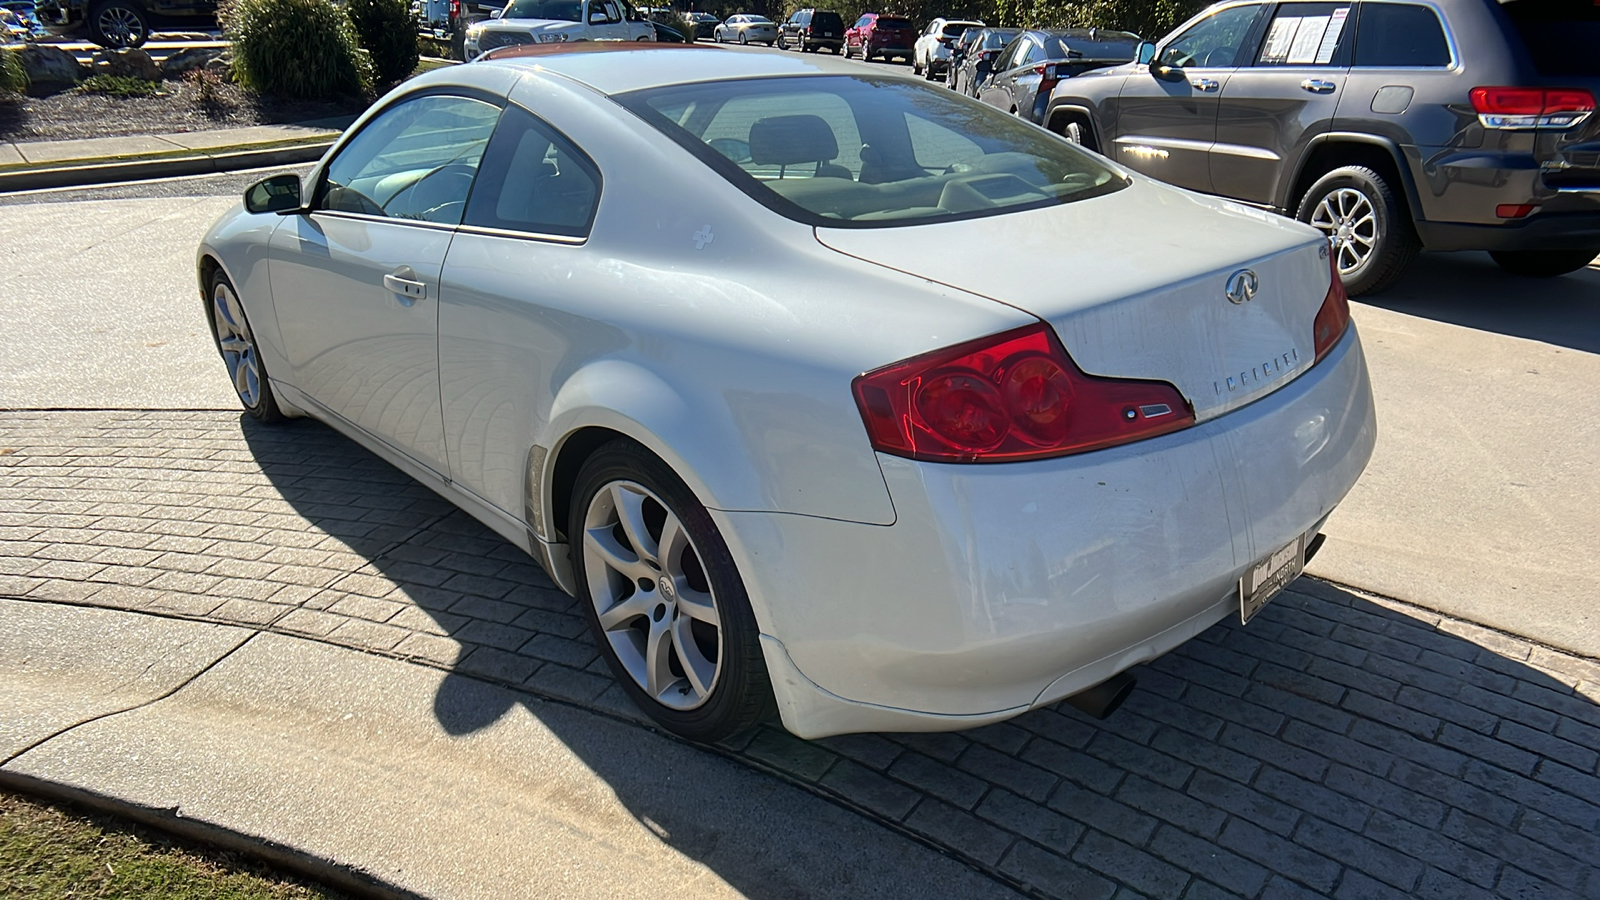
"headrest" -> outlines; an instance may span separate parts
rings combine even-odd
[[[751,127],[749,144],[752,162],[758,165],[788,165],[833,160],[838,154],[838,146],[831,128],[817,115],[802,114],[764,118],[756,121]]]

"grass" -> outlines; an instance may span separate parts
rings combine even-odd
[[[304,898],[340,898],[344,895],[276,871],[246,856],[188,843],[125,820],[65,804],[47,803],[0,791],[0,897],[79,898],[163,898],[167,900],[300,900]]]
[[[157,92],[158,82],[133,77],[100,74],[92,76],[82,81],[77,89],[82,92],[103,94],[114,97],[125,98],[154,96]]]

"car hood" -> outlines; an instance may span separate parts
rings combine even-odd
[[[1157,380],[1171,382],[1189,399],[1201,421],[1256,400],[1294,379],[1314,362],[1313,323],[1332,279],[1324,237],[1306,225],[1235,203],[1199,195],[1135,176],[1127,189],[1060,206],[953,222],[889,228],[817,228],[817,240],[836,251],[1010,305],[1051,323],[1074,361],[1088,374]],[[1255,272],[1259,290],[1249,302],[1231,303],[1223,288],[1232,274],[1246,268]]]

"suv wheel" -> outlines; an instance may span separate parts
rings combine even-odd
[[[142,9],[126,0],[108,0],[94,5],[87,18],[91,40],[99,45],[110,48],[139,47],[145,42],[149,34],[148,18]]]
[[[1296,218],[1317,228],[1328,236],[1337,266],[1348,292],[1351,296],[1379,292],[1393,285],[1420,248],[1420,243],[1393,190],[1379,173],[1362,165],[1336,168],[1322,176],[1309,190],[1298,207]]]
[[[1514,251],[1490,251],[1490,255],[1505,271],[1519,276],[1541,278],[1560,276],[1585,268],[1600,255],[1600,248],[1587,248],[1579,250]]]

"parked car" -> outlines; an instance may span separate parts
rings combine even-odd
[[[697,11],[683,13],[682,20],[687,27],[686,35],[691,28],[694,40],[707,39],[712,39],[714,29],[720,25],[720,20],[715,16],[709,13]]]
[[[655,41],[665,43],[688,43],[687,37],[684,33],[665,24],[653,18],[649,21],[653,28]]]
[[[739,14],[731,17],[713,30],[713,40],[717,42],[735,42],[740,44],[763,43],[769,46],[776,45],[778,26],[763,16],[751,14]]]
[[[46,29],[37,12],[36,5],[32,0],[0,0],[0,43],[22,42],[31,41],[50,36],[50,32]]]
[[[908,18],[866,12],[844,33],[844,55],[858,56],[865,61],[881,56],[886,60],[894,59],[904,61],[911,59],[915,37],[914,27]]]
[[[982,21],[958,20],[935,18],[928,23],[913,45],[913,69],[918,74],[923,74],[930,80],[942,75],[951,58],[950,47],[967,28],[985,27]]]
[[[978,99],[1041,125],[1052,91],[1060,81],[1093,69],[1128,63],[1136,57],[1142,39],[1134,33],[1097,29],[1073,29],[1061,31],[1024,31],[990,60],[982,61],[979,66],[993,69],[978,90]]]
[[[952,59],[947,72],[947,85],[958,93],[975,98],[980,87],[992,73],[994,58],[1022,32],[1020,28],[987,28],[967,29],[952,47]]]
[[[775,714],[796,735],[972,728],[1064,699],[1106,714],[1132,686],[1123,669],[1164,654],[1228,616],[1248,621],[1316,552],[1323,523],[1365,467],[1376,433],[1363,350],[1322,234],[1304,225],[1163,185],[945,88],[848,61],[620,43],[506,48],[477,63],[420,74],[367,110],[311,172],[261,180],[203,236],[196,261],[204,305],[229,378],[248,413],[264,423],[303,413],[329,423],[532,554],[583,610],[599,650],[625,691],[666,730],[713,741]]]
[[[89,40],[106,48],[137,47],[145,43],[154,27],[162,25],[193,29],[216,28],[216,0],[39,0],[36,10],[48,31],[57,34],[70,34],[81,30]]]
[[[844,45],[844,23],[839,14],[833,11],[807,8],[796,12],[780,26],[777,47],[784,50],[794,46],[804,52],[814,52],[820,49],[830,49],[836,53],[841,53]]]
[[[1366,0],[1323,4],[1234,2],[1214,6],[1142,52],[1142,63],[1093,72],[1058,84],[1049,102],[1048,128],[1071,134],[1130,167],[1191,189],[1227,196],[1307,221],[1327,234],[1351,294],[1376,293],[1395,283],[1418,250],[1487,250],[1505,270],[1526,276],[1554,276],[1582,268],[1600,252],[1600,118],[1593,113],[1600,77],[1600,7],[1587,0],[1439,0],[1426,4]]]
[[[466,29],[463,53],[469,62],[489,51],[509,46],[589,40],[653,41],[656,37],[654,25],[631,6],[617,0],[513,0],[502,10],[496,10],[490,19],[473,24]]]

